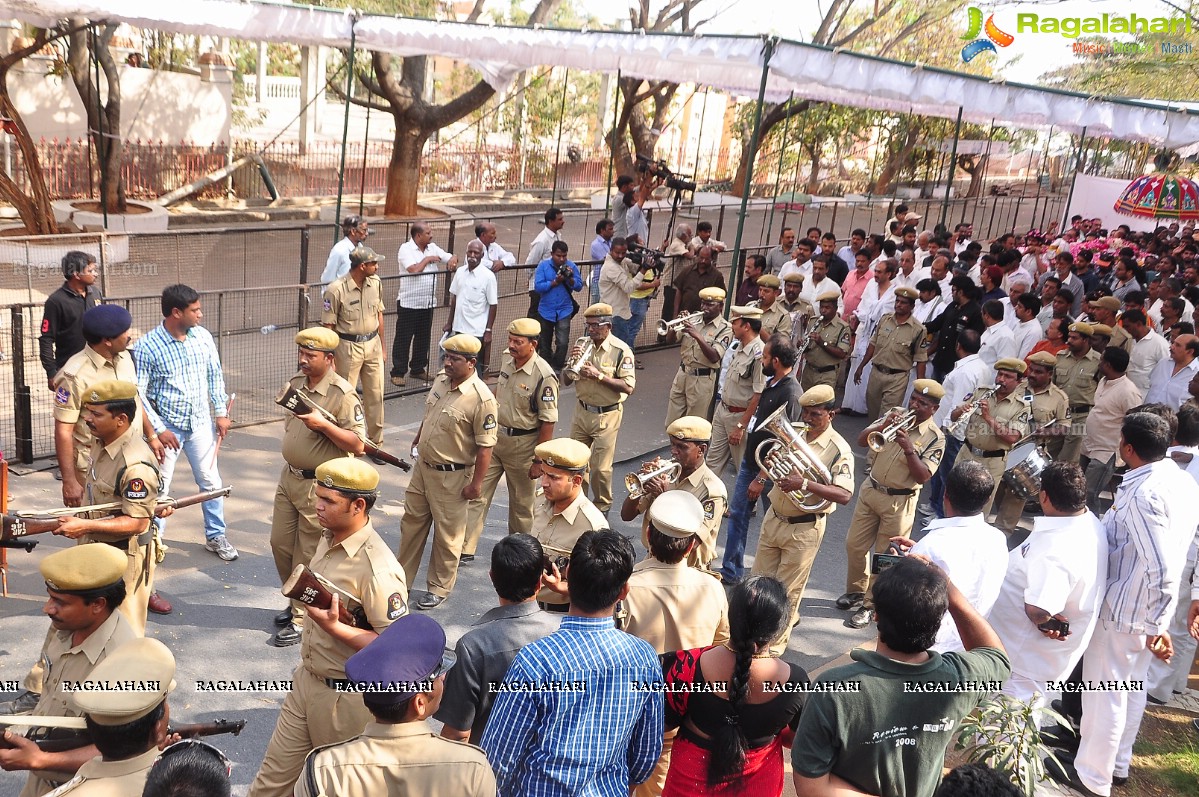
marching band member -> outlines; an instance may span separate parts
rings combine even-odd
[[[684,322],[681,330],[684,334],[680,349],[681,363],[670,387],[666,420],[668,425],[678,418],[688,415],[705,417],[709,415],[721,360],[732,339],[731,324],[721,315],[726,294],[722,288],[708,287],[700,291],[702,324]],[[667,338],[672,343],[677,333],[673,328]]]

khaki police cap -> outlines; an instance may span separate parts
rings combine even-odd
[[[1101,336],[1110,338],[1113,334],[1113,330],[1111,326],[1104,324],[1097,323],[1097,324],[1092,325],[1092,337]]]
[[[600,302],[593,304],[586,308],[583,313],[585,318],[602,318],[611,317],[613,313],[613,308],[609,304]]]
[[[317,326],[302,330],[295,335],[295,344],[301,348],[327,353],[336,352],[340,339],[336,332],[326,327]]]
[[[468,334],[458,334],[448,338],[441,346],[444,351],[473,356],[477,355],[481,349],[481,341],[477,338]]]
[[[1090,323],[1080,321],[1069,325],[1069,332],[1075,332],[1088,338],[1094,335],[1094,328]]]
[[[837,302],[841,298],[841,294],[837,291],[833,290],[829,290],[817,295],[817,301],[820,302],[828,301]]]
[[[1055,366],[1057,360],[1056,356],[1047,351],[1043,350],[1028,356],[1026,361],[1030,364],[1035,364],[1052,368]]]
[[[805,278],[803,274],[796,271],[792,271],[785,276],[782,280],[785,283],[797,283],[802,284]],[[759,279],[758,284],[761,284],[761,279]]]
[[[534,452],[536,459],[541,461],[544,466],[570,472],[581,472],[586,469],[591,453],[590,448],[582,442],[569,438],[556,438],[537,445]]]
[[[1027,366],[1024,361],[1016,358],[1000,358],[994,366],[997,371],[1000,370],[1010,371],[1022,375],[1026,372]]]
[[[918,298],[918,292],[913,288],[904,286],[895,289],[894,293],[897,298],[903,298],[914,301]]]
[[[360,244],[350,253],[351,267],[369,263],[378,263],[386,259],[367,246]]]
[[[111,587],[122,580],[128,561],[127,554],[110,545],[79,545],[47,555],[40,564],[40,571],[45,581],[47,589],[63,593],[86,593]]]
[[[678,539],[683,539],[693,536],[702,529],[705,517],[704,509],[699,499],[683,490],[670,490],[658,496],[649,507],[648,514],[649,522],[653,527],[666,536]]]
[[[756,283],[757,287],[764,287],[776,289],[780,289],[781,283],[777,276],[770,274],[766,274],[757,278]]]
[[[734,305],[730,309],[731,316],[737,318],[754,318],[759,319],[763,316],[760,308],[753,306],[738,306]]]
[[[705,419],[697,416],[683,416],[668,425],[666,429],[667,435],[674,439],[695,442],[709,442],[712,434],[712,424]]]
[[[945,394],[943,386],[935,380],[929,379],[918,379],[913,382],[913,392],[939,400],[943,398]]]
[[[726,297],[726,293],[723,289],[716,287],[709,287],[702,289],[699,293],[699,297],[701,301],[716,301],[723,302]]]
[[[315,473],[317,485],[344,492],[363,494],[372,494],[376,491],[380,478],[378,471],[361,458],[337,457],[319,465]]]
[[[83,403],[88,404],[104,403],[123,400],[133,400],[137,395],[137,386],[133,383],[121,380],[104,380],[93,384],[84,391]]]
[[[825,405],[835,400],[835,393],[833,388],[827,385],[818,385],[809,389],[802,394],[799,399],[800,405],[804,407],[820,406]]]
[[[1102,308],[1114,312],[1120,311],[1122,305],[1119,299],[1113,296],[1103,296],[1092,302],[1093,306]]]
[[[99,725],[110,726],[127,724],[150,714],[175,687],[176,662],[171,652],[162,642],[152,638],[138,638],[127,642],[108,654],[105,659],[95,666],[73,697],[76,707]]]
[[[540,324],[537,320],[530,318],[518,318],[510,323],[507,329],[507,333],[532,338],[537,338],[540,334]]]

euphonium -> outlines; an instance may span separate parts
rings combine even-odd
[[[686,324],[698,324],[702,322],[703,318],[703,312],[694,312],[681,315],[670,321],[660,320],[657,326],[657,335],[664,336],[672,332],[681,332]]]
[[[887,411],[885,415],[874,423],[890,418],[886,425],[877,430],[870,432],[867,437],[867,444],[871,450],[877,452],[882,450],[886,444],[894,440],[899,430],[907,431],[915,427],[917,422],[914,410],[895,407]]]
[[[786,406],[782,406],[769,416],[759,427],[774,436],[774,440],[766,439],[755,450],[755,459],[760,467],[777,483],[788,475],[797,475],[817,483],[828,485],[832,483],[832,476],[828,469],[791,423],[786,415]],[[828,508],[832,502],[796,491],[787,492],[788,497],[800,508],[808,512],[820,512]]]
[[[625,486],[629,493],[630,498],[639,499],[645,494],[644,486],[649,481],[660,476],[665,476],[668,482],[676,482],[681,474],[682,467],[678,462],[657,457],[644,463],[638,472],[630,473],[625,476]]]
[[[981,404],[999,391],[998,385],[993,385],[976,389],[969,402],[969,408],[949,427],[949,433],[959,440],[965,440],[968,428]]]
[[[568,372],[575,378],[579,377],[582,365],[589,359],[595,346],[589,336],[582,336],[576,340],[572,348],[579,347],[580,351],[577,357],[568,359],[563,369],[564,371]]]

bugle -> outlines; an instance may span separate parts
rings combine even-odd
[[[803,438],[802,434],[794,428],[786,415],[786,404],[770,415],[760,426],[775,438],[762,441],[753,454],[757,463],[776,483],[792,474],[816,483],[827,485],[832,484],[832,476],[828,469]],[[784,491],[795,505],[804,511],[814,513],[823,511],[831,505],[830,501],[796,491]]]
[[[318,609],[327,610],[331,607],[333,593],[338,594],[340,600],[338,620],[344,624],[367,629],[372,628],[365,615],[359,599],[334,585],[326,579],[312,571],[310,567],[301,564],[296,566],[291,575],[281,588],[282,594],[286,597]],[[350,609],[350,601],[358,604],[358,608]]]
[[[577,356],[569,358],[564,366],[563,370],[571,374],[572,378],[579,378],[582,366],[590,357],[594,349],[594,345],[589,336],[582,336],[576,340],[571,349],[578,348],[579,352]]]
[[[867,445],[872,451],[879,452],[890,442],[894,440],[900,430],[909,431],[917,425],[916,416],[913,410],[900,407],[894,407],[871,425],[886,421],[885,425],[867,435]]]
[[[949,433],[959,440],[965,440],[969,426],[982,404],[999,391],[998,384],[976,389],[968,403],[967,408],[949,428]]]
[[[683,331],[686,325],[691,324],[691,325],[700,324],[703,319],[703,312],[695,312],[683,314],[669,321],[663,319],[658,322],[657,329],[658,336],[665,336],[671,333],[677,333]]]
[[[663,476],[670,482],[676,482],[681,474],[681,465],[675,461],[658,457],[643,463],[640,471],[627,474],[625,478],[625,485],[631,498],[638,499],[645,495],[645,484],[655,478]]]

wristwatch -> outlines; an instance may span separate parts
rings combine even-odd
[[[736,423],[736,428],[739,430],[743,430],[746,428],[745,427],[744,423],[740,422]]]

